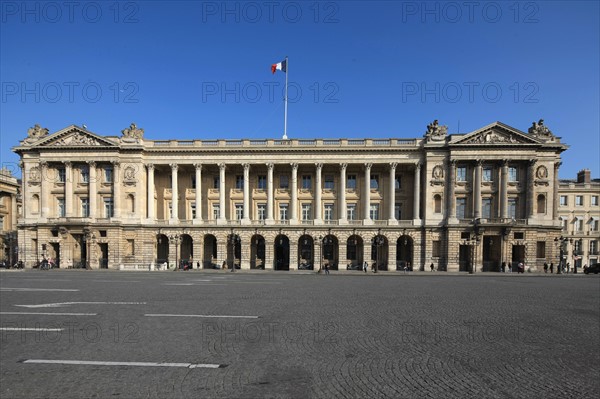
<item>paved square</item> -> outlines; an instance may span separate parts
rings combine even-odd
[[[355,398],[378,397],[410,398],[594,397],[600,395],[600,276],[512,275],[377,275],[360,273],[328,276],[314,274],[201,272],[158,272],[44,271],[0,272],[0,398],[81,397],[161,398],[346,397]]]

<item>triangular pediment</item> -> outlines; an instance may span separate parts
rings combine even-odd
[[[540,141],[521,131],[499,122],[493,123],[466,135],[460,138],[451,144],[484,145],[512,145],[535,144],[540,144]]]
[[[74,125],[68,127],[43,138],[43,139],[34,144],[35,147],[95,147],[118,147],[115,143],[93,133]]]

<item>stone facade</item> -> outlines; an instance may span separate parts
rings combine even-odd
[[[447,128],[434,121],[420,139],[336,139],[148,140],[134,123],[119,136],[103,136],[74,125],[51,134],[36,124],[14,150],[22,159],[24,214],[19,220],[19,242],[28,268],[43,256],[56,258],[61,267],[84,266],[93,268],[150,267],[188,263],[204,268],[233,263],[244,269],[260,268],[281,270],[316,269],[328,262],[333,270],[373,262],[383,270],[428,270],[432,262],[437,270],[460,271],[497,271],[502,263],[524,262],[532,271],[539,270],[545,259],[536,258],[536,249],[544,242],[547,258],[554,250],[553,239],[562,235],[557,206],[560,154],[568,147],[539,121],[526,133],[498,121],[468,134],[447,134]]]
[[[20,183],[17,178],[13,176],[10,170],[4,168],[0,170],[0,248],[2,249],[0,253],[0,262],[11,266],[15,264],[18,259],[17,230],[17,222],[21,204],[20,187]]]
[[[562,228],[561,234],[563,241],[556,241],[555,246],[564,245],[563,262],[569,262],[573,270],[576,266],[580,272],[584,266],[597,263],[600,258],[599,251],[600,231],[599,227],[600,213],[600,179],[592,179],[589,170],[585,169],[579,172],[576,180],[560,179],[558,188],[559,200],[558,213]],[[559,260],[558,256],[553,259],[556,264]]]

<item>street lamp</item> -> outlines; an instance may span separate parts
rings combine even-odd
[[[84,243],[85,246],[86,244],[86,251],[85,268],[87,269],[91,269],[90,261],[91,255],[91,246],[95,241],[96,237],[95,236],[91,231],[87,230],[85,230],[82,239]]]
[[[240,243],[241,239],[238,235],[234,233],[233,229],[231,229],[231,232],[228,238],[228,244],[231,245],[232,266],[232,267],[231,271],[234,272],[235,270],[235,258],[236,260],[235,253],[236,245]]]
[[[559,252],[559,262],[557,268],[557,274],[562,274],[562,271],[564,255],[566,251],[566,246],[568,242],[573,242],[573,240],[562,236],[558,237],[554,238],[555,247],[559,247],[560,251]]]
[[[371,244],[376,246],[376,262],[374,270],[374,273],[377,273],[380,259],[380,247],[384,245],[385,241],[385,238],[381,235],[381,231],[379,228],[378,233],[375,237],[373,237],[371,241],[373,243]]]
[[[175,244],[176,248],[175,254],[176,258],[175,269],[173,270],[177,271],[179,267],[178,262],[178,248],[181,241],[181,236],[178,234],[174,234],[169,236],[169,240],[171,244]]]

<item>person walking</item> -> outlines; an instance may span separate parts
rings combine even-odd
[[[329,275],[329,264],[327,263],[326,262],[324,266],[325,272],[326,273],[324,274]]]
[[[433,272],[435,269],[433,261],[430,265],[431,272]]]
[[[543,269],[544,267],[544,271],[546,274],[548,270],[548,266],[547,262],[544,262]]]
[[[364,261],[363,266],[364,273],[367,273],[368,271],[368,265],[367,261]]]
[[[551,262],[549,268],[550,274],[553,274],[553,271],[554,267],[553,262]]]

